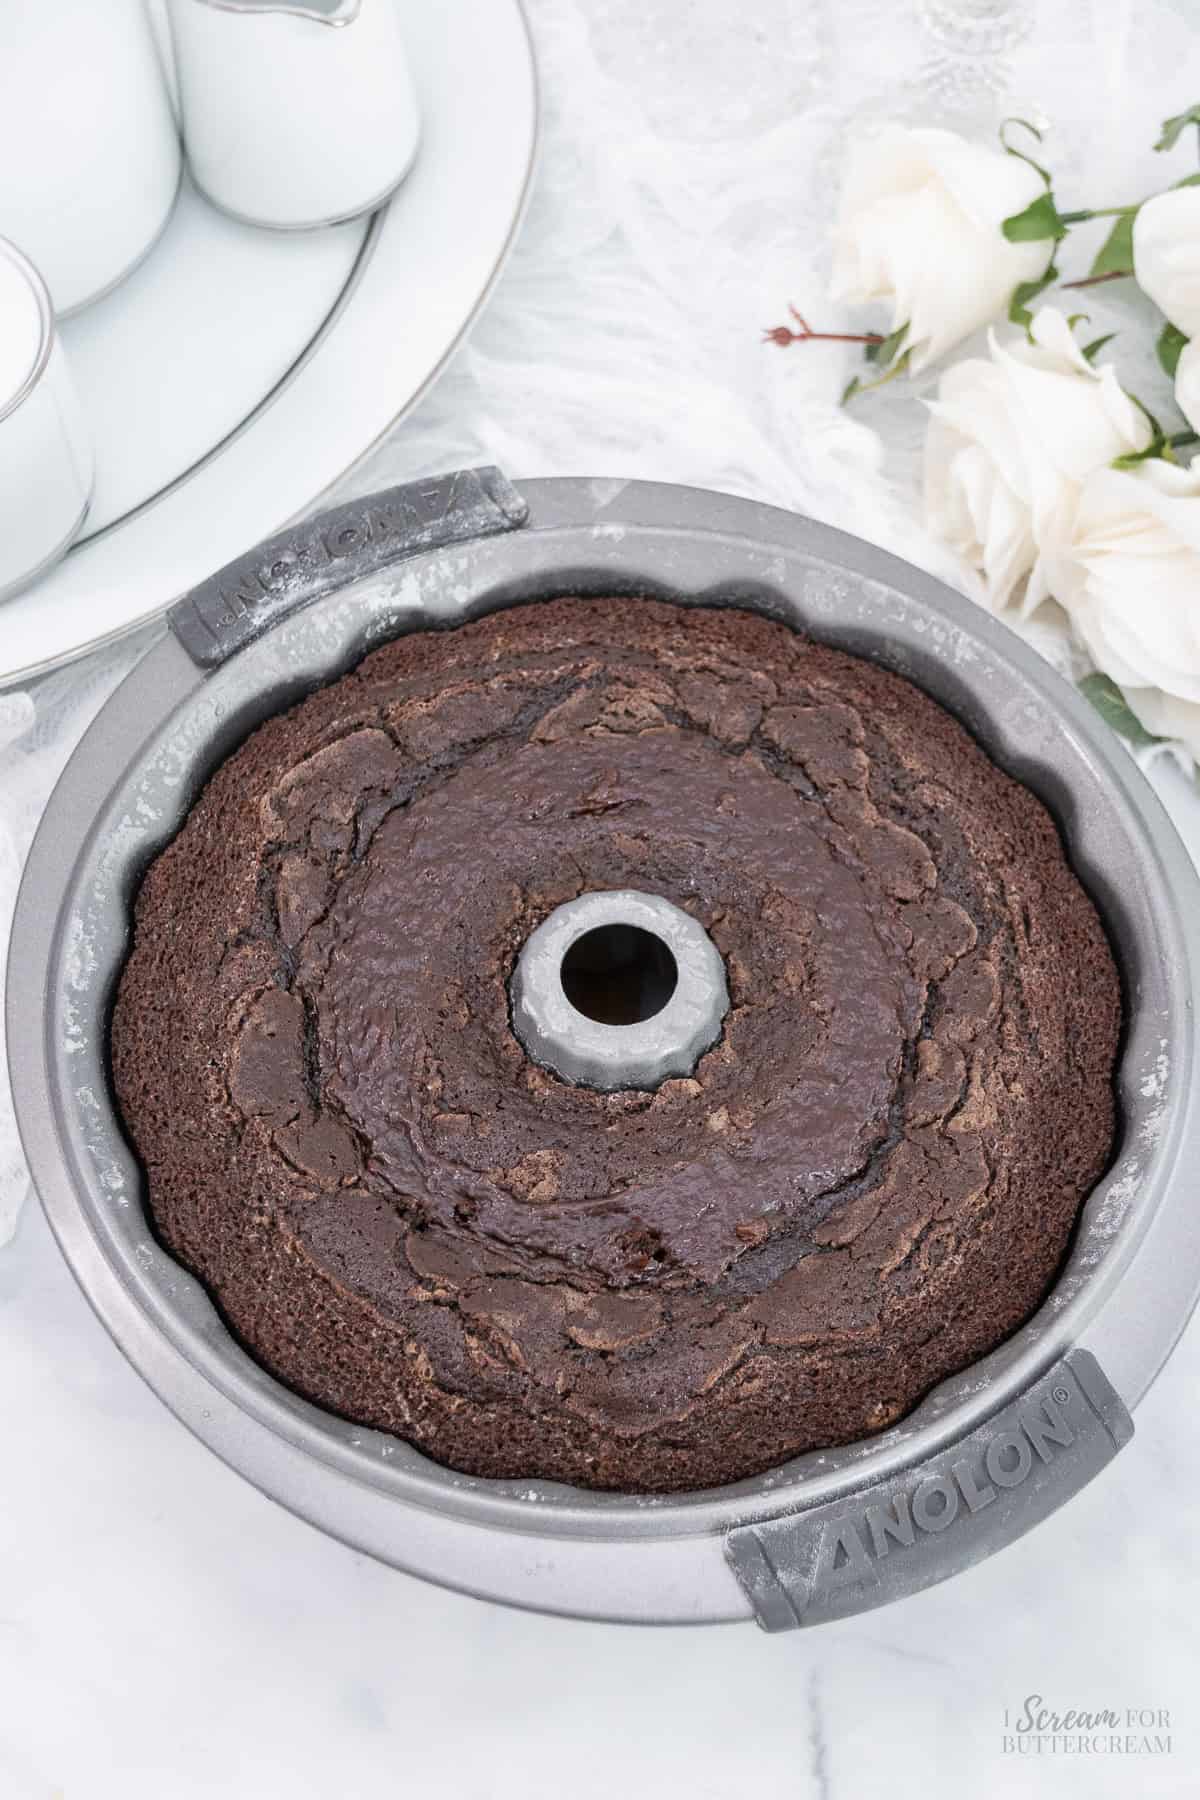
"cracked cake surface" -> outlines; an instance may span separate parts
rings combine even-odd
[[[1040,801],[1000,771],[948,713],[903,679],[756,614],[653,602],[560,598],[400,638],[255,732],[215,773],[142,881],[111,1028],[113,1079],[160,1238],[207,1287],[237,1338],[283,1382],[345,1417],[393,1432],[457,1471],[640,1492],[704,1489],[879,1430],[1026,1320],[1052,1285],[1080,1205],[1112,1154],[1120,984],[1104,933]],[[572,1088],[530,1060],[511,1029],[508,984],[520,945],[556,905],[587,890],[621,888],[661,894],[699,919],[725,960],[731,1003],[720,1039],[689,1075],[649,1092]]]

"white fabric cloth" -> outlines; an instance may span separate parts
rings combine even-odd
[[[745,0],[690,0],[530,0],[545,103],[544,148],[533,200],[516,251],[477,329],[436,388],[343,488],[346,495],[439,469],[492,460],[514,478],[552,474],[620,475],[711,486],[809,512],[880,543],[973,591],[973,578],[922,530],[917,502],[923,406],[937,371],[916,387],[900,382],[843,410],[837,400],[858,355],[852,346],[812,344],[780,350],[761,341],[794,300],[816,326],[865,330],[874,320],[848,321],[828,303],[829,231],[846,137],[890,117],[990,134],[1009,113],[1054,124],[1044,146],[1066,207],[1120,203],[1186,173],[1191,143],[1168,159],[1150,152],[1160,115],[1200,93],[1200,41],[1185,0],[1037,0]],[[0,695],[0,956],[5,947],[21,864],[50,788],[85,726],[149,640],[145,638],[94,655],[22,691]],[[1149,309],[1112,285],[1086,294],[1096,334],[1137,317],[1145,353],[1121,359],[1123,377],[1155,407],[1170,391],[1151,366]],[[28,1184],[5,1081],[0,1080],[0,1243],[10,1234]],[[1044,649],[1069,662],[1062,631],[1042,620],[1035,629]]]

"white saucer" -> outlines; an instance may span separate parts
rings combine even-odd
[[[481,306],[510,247],[528,190],[537,136],[536,73],[520,0],[399,0],[422,111],[424,131],[416,165],[396,196],[371,219],[312,233],[273,233],[237,224],[207,205],[186,182],[162,240],[125,284],[60,327],[96,447],[97,483],[84,534],[68,556],[35,586],[0,604],[0,683],[28,677],[137,627],[196,583],[304,510],[375,445],[435,376]]]

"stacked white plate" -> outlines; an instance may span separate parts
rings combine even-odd
[[[275,233],[237,224],[212,208],[185,182],[167,230],[141,267],[114,292],[60,327],[96,449],[98,479],[82,538],[50,575],[0,606],[0,683],[26,677],[134,629],[204,577],[304,510],[373,447],[435,377],[483,302],[512,243],[530,181],[537,136],[536,74],[520,0],[397,0],[421,106],[424,135],[414,169],[393,199],[370,219],[310,233]]]

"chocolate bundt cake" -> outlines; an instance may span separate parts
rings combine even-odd
[[[558,599],[400,638],[254,733],[215,773],[143,880],[111,1028],[114,1083],[161,1240],[204,1283],[236,1337],[280,1380],[336,1414],[395,1433],[454,1470],[641,1493],[706,1488],[881,1429],[1024,1322],[1055,1280],[1078,1209],[1112,1154],[1120,983],[1104,933],[1040,801],[998,769],[950,714],[905,680],[757,614],[630,600]],[[524,940],[557,905],[584,892],[621,888],[665,897],[703,925],[724,961],[730,1003],[719,1038],[688,1073],[646,1091],[574,1087],[530,1058],[512,1029],[510,979]]]

